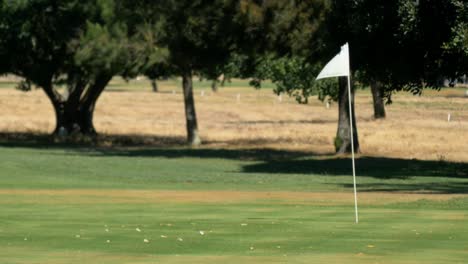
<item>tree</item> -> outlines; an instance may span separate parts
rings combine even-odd
[[[308,60],[303,57],[283,57],[277,58],[273,56],[267,56],[261,60],[257,69],[257,76],[261,79],[269,79],[276,84],[275,94],[287,93],[291,96],[295,97],[299,103],[308,103],[309,97],[317,95],[319,100],[326,101],[338,101],[338,123],[337,134],[334,141],[336,153],[341,154],[351,152],[351,146],[349,112],[348,104],[349,100],[346,78],[325,79],[317,81],[316,78],[323,66],[322,63],[311,64]],[[354,136],[355,150],[359,151],[358,129],[354,129]],[[353,101],[352,104],[353,117],[354,117],[354,92],[351,96]],[[356,120],[353,118],[353,124],[356,128]]]
[[[385,96],[389,96],[394,90],[407,90],[417,94],[427,87],[439,88],[439,80],[441,76],[454,77],[466,71],[466,54],[459,44],[463,42],[457,29],[463,28],[468,18],[466,14],[467,5],[466,1],[452,0],[428,0],[414,1],[410,0],[390,1],[379,0],[375,1],[362,0],[350,2],[335,1],[333,6],[334,12],[330,19],[330,28],[337,40],[351,42],[353,69],[359,71],[359,81],[366,84],[378,83],[374,87],[381,87]]]
[[[339,120],[335,145],[337,153],[346,153],[350,151],[351,136],[350,136],[348,99],[346,87],[336,80],[314,81],[323,66],[338,52],[341,45],[345,43],[329,37],[329,19],[331,7],[329,1],[264,1],[261,6],[263,14],[262,25],[263,31],[267,32],[265,38],[269,40],[267,47],[271,52],[258,60],[256,76],[260,79],[270,79],[277,84],[276,93],[285,92],[295,97],[301,103],[307,103],[310,95],[319,95],[320,100],[338,100],[339,110]],[[359,152],[359,143],[356,129],[353,136],[355,140],[355,151]],[[354,88],[353,93],[351,97],[354,98]]]
[[[72,133],[95,135],[96,133],[93,123],[93,114],[97,100],[108,83],[115,74],[130,75],[137,72],[147,53],[146,47],[135,40],[144,37],[138,34],[129,37],[129,26],[120,20],[119,11],[120,6],[111,0],[106,1],[40,0],[2,2],[0,30],[3,34],[0,50],[7,51],[0,54],[4,63],[3,72],[10,72],[20,76],[40,87],[46,94],[53,105],[56,117],[56,127],[53,133],[64,135]],[[65,92],[60,92],[60,87],[65,87]]]
[[[377,119],[382,119],[386,117],[385,107],[384,98],[384,94],[385,92],[384,87],[381,82],[377,81],[373,81],[370,85],[370,87],[373,99],[374,114],[374,118]]]
[[[218,85],[224,86],[224,85],[227,80],[228,82],[233,78],[240,78],[244,79],[249,78],[253,76],[255,71],[253,63],[254,58],[246,55],[239,54],[235,52],[235,53],[230,54],[229,58],[222,64],[216,65],[216,67],[211,67],[200,72],[197,73],[204,78],[212,81],[211,87],[213,92],[218,92]]]
[[[203,0],[193,1],[183,0],[179,1],[169,0],[163,0],[155,4],[150,1],[139,1],[135,6],[136,12],[141,18],[142,23],[150,23],[161,32],[161,37],[156,44],[167,47],[169,54],[167,62],[182,79],[186,119],[187,138],[189,144],[194,145],[201,144],[198,128],[198,124],[194,101],[192,77],[194,73],[205,72],[213,72],[218,65],[224,65],[234,51],[239,48],[245,32],[242,24],[239,1],[233,0],[225,0],[207,1]]]
[[[149,63],[144,66],[143,74],[150,80],[152,87],[153,92],[157,92],[159,91],[157,83],[158,80],[168,79],[169,78],[176,74],[175,70],[168,64],[164,62],[157,61],[153,64],[154,63]]]
[[[391,103],[391,92],[402,90],[410,91],[419,95],[425,87],[438,88],[437,81],[442,76],[458,76],[467,71],[468,56],[466,50],[466,41],[467,9],[466,1],[450,0],[452,1],[436,0],[415,1],[405,0],[396,1],[374,0],[343,1],[333,0],[324,19],[320,21],[315,36],[301,39],[293,34],[286,34],[278,37],[281,43],[303,62],[288,64],[296,70],[289,70],[284,74],[276,72],[272,75],[279,77],[276,81],[288,85],[280,85],[279,88],[294,95],[305,98],[322,90],[326,94],[338,99],[340,119],[335,144],[338,152],[349,152],[350,137],[339,131],[349,131],[349,121],[340,121],[347,117],[347,99],[341,84],[339,89],[330,89],[326,86],[317,87],[315,81],[308,78],[299,78],[288,75],[299,71],[301,77],[305,75],[304,71],[316,77],[317,73],[313,71],[311,65],[317,64],[321,66],[337,53],[340,46],[346,42],[350,42],[351,67],[354,72],[354,79],[365,85],[371,85],[375,100],[376,118],[384,115],[384,99]],[[298,15],[286,8],[274,11],[272,17],[280,17],[284,20],[295,22],[293,27],[282,32],[295,32],[294,27],[311,28],[318,23],[314,16],[301,16],[306,19],[297,19]],[[313,10],[306,9],[300,13],[313,14]],[[298,60],[287,55],[288,60]],[[357,142],[357,131],[354,136]]]
[[[419,94],[427,87],[439,89],[438,80],[442,76],[455,76],[467,69],[466,64],[468,57],[458,49],[449,51],[445,46],[453,37],[454,27],[463,23],[459,21],[466,21],[468,17],[462,15],[467,4],[456,0],[452,1],[438,0],[413,1],[409,0],[391,1],[380,0],[376,1],[361,0],[357,1],[342,1],[334,0],[332,4],[332,8],[325,24],[329,34],[325,35],[327,43],[340,43],[349,42],[351,51],[351,68],[357,73],[355,76],[361,84],[370,85],[374,101],[374,118],[385,118],[384,100],[391,104],[391,92],[403,90],[410,91],[415,94]],[[459,61],[464,59],[464,65]]]
[[[54,84],[60,85],[67,84],[62,75],[69,73],[75,76],[79,70],[71,66],[70,59],[74,57],[69,48],[71,41],[76,39],[80,36],[75,30],[85,25],[87,15],[84,6],[75,5],[71,3],[59,3],[55,1],[31,1],[27,2],[14,1],[5,3],[2,7],[3,25],[7,34],[4,40],[2,49],[7,51],[5,61],[8,61],[7,71],[17,74],[41,87],[45,92],[53,104],[57,120],[56,134],[62,126],[70,131],[74,129],[74,124],[82,125],[85,131],[92,128],[84,128],[88,124],[81,124],[83,120],[73,120],[76,122],[68,122],[69,119],[81,117],[85,115],[84,113],[72,117],[66,114],[77,104],[78,91],[84,87],[72,87],[81,81],[77,80],[72,84],[72,78],[69,84],[73,90],[69,95],[63,95],[53,88]],[[92,93],[86,93],[86,105],[90,108]],[[101,80],[89,84],[93,86],[101,86]],[[65,102],[69,97],[70,107],[65,106]],[[89,85],[87,83],[79,86]]]

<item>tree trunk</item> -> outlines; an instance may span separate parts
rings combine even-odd
[[[71,109],[66,107],[67,102],[61,103],[59,107],[55,108],[56,118],[56,127],[53,134],[61,137],[80,134],[89,136],[93,136],[97,135],[96,131],[93,124],[93,120],[94,106],[86,108],[80,107]]]
[[[213,92],[217,92],[218,90],[218,82],[217,80],[213,80],[212,83],[211,87]]]
[[[97,133],[95,129],[93,120],[95,107],[96,102],[94,102],[89,106],[85,106],[81,107],[79,113],[78,111],[78,115],[79,121],[78,119],[78,124],[80,128],[80,131],[82,134],[94,136],[98,134]]]
[[[58,103],[60,104],[53,103],[54,110],[56,118],[56,126],[54,130],[53,135],[64,137],[62,136],[68,136],[69,132],[70,131],[68,126],[67,123],[65,115],[65,108],[64,103]]]
[[[93,116],[96,103],[99,97],[111,78],[105,74],[97,77],[89,87],[84,95],[82,95],[85,88],[85,84],[79,87],[75,87],[68,97],[64,98],[58,93],[54,89],[51,84],[47,85],[44,85],[43,89],[53,105],[56,117],[56,127],[53,134],[59,136],[64,136],[80,134],[84,135],[93,136],[97,134],[93,124]]]
[[[84,94],[79,107],[79,125],[81,129],[81,133],[94,136],[97,135],[93,122],[95,106],[98,99],[112,78],[112,76],[104,74],[96,77],[93,84],[89,88],[86,94]]]
[[[193,146],[197,146],[201,144],[201,140],[198,133],[198,127],[194,101],[193,90],[192,75],[191,71],[188,70],[183,73],[183,85],[184,99],[186,119],[186,123],[187,135],[188,143]]]
[[[154,92],[159,92],[158,84],[157,83],[156,79],[151,79],[151,84],[153,93]]]
[[[221,80],[221,84],[220,82],[221,87],[224,87],[225,85],[226,80],[226,76],[227,75],[223,74]]]
[[[351,153],[351,138],[350,131],[349,108],[349,103],[347,83],[347,77],[340,77],[339,80],[339,117],[337,133],[335,140],[335,149],[337,154],[342,154]],[[353,132],[354,146],[355,154],[359,152],[358,130],[357,132],[354,105],[354,89],[352,89],[352,96],[351,94],[353,118],[352,122],[354,131]]]
[[[54,89],[52,83],[45,83],[41,85],[43,90],[51,102],[54,109],[56,120],[56,126],[53,132],[53,135],[63,136],[67,136],[69,134],[70,128],[67,124],[67,119],[65,112],[65,102],[64,104],[65,99]]]
[[[380,82],[376,81],[373,81],[370,86],[373,98],[374,114],[374,118],[377,119],[383,119],[386,117],[385,108],[383,97],[383,87]]]

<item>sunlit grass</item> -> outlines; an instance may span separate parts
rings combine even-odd
[[[296,154],[243,151],[172,149],[115,150],[60,147],[51,149],[41,144],[28,147],[13,147],[10,141],[9,147],[0,148],[1,167],[0,178],[0,259],[2,263],[132,263],[220,263],[236,263],[240,261],[247,263],[376,263],[461,263],[467,258],[468,230],[466,222],[468,216],[467,179],[463,177],[464,164],[414,162],[414,166],[403,160],[378,161],[385,169],[381,171],[372,168],[364,173],[364,163],[359,166],[364,176],[359,176],[360,224],[355,224],[348,162],[330,157],[321,161],[335,164],[334,168],[316,167],[319,163],[307,154],[294,158]],[[376,192],[387,186],[389,193]],[[297,167],[288,169],[285,164]],[[397,173],[409,172],[406,176]]]

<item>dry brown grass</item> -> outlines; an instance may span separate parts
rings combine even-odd
[[[375,261],[376,257],[372,254],[356,253],[358,254],[348,253],[330,253],[289,255],[283,255],[282,257],[268,256],[211,255],[179,255],[163,254],[159,255],[143,254],[135,254],[96,252],[77,251],[69,250],[54,250],[56,251],[35,249],[23,247],[13,247],[9,246],[7,251],[0,253],[0,257],[11,260],[11,263],[22,264],[43,264],[41,263],[56,264],[91,263],[110,264],[118,263],[133,264],[161,263],[170,264],[216,264],[220,263],[231,264],[243,263],[268,264],[296,263],[300,264],[311,263],[379,263]],[[387,260],[385,261],[390,264],[397,263],[413,264],[420,262]]]
[[[336,132],[337,120],[337,107],[335,103],[329,110],[319,100],[311,100],[310,105],[299,105],[292,99],[284,97],[282,102],[269,90],[258,90],[231,87],[223,88],[216,95],[206,90],[205,96],[201,96],[200,90],[196,90],[196,100],[200,131],[207,147],[250,148],[270,148],[288,150],[303,150],[319,153],[333,153],[333,140]],[[387,107],[387,119],[379,122],[372,119],[372,100],[368,91],[358,92],[356,107],[362,155],[454,161],[468,162],[468,97],[463,97],[464,90],[452,90],[437,93],[431,91],[420,97],[404,94],[394,95],[394,104]],[[183,101],[180,91],[172,82],[160,83],[162,93],[152,93],[149,89],[109,90],[104,93],[98,103],[95,115],[95,124],[98,131],[103,134],[151,136],[179,140],[185,138],[185,127]],[[26,93],[10,89],[0,89],[0,132],[22,132],[49,133],[53,130],[55,121],[51,105],[41,89]],[[452,122],[447,122],[448,112],[452,115]],[[235,98],[240,94],[240,102]]]
[[[340,192],[286,192],[282,191],[266,192],[257,191],[253,192],[245,191],[183,191],[179,190],[175,191],[161,190],[156,191],[148,190],[113,190],[91,189],[69,189],[65,190],[43,189],[36,190],[28,189],[0,189],[0,204],[32,203],[51,204],[94,204],[98,203],[121,204],[172,203],[221,203],[225,204],[234,203],[243,203],[255,201],[257,203],[272,203],[323,205],[349,205],[353,203],[353,194]],[[359,194],[359,202],[363,205],[381,205],[402,202],[412,202],[424,199],[432,201],[446,201],[454,198],[467,197],[463,194],[440,194],[418,193],[396,193],[376,192],[368,193],[364,192]]]

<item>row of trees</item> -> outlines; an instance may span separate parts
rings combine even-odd
[[[188,143],[194,145],[200,144],[193,92],[192,77],[196,75],[216,81],[221,74],[227,78],[252,78],[252,85],[261,86],[261,80],[269,79],[276,83],[278,93],[284,92],[294,96],[301,102],[306,102],[310,95],[318,94],[320,99],[333,99],[339,102],[339,125],[335,142],[337,153],[350,152],[350,142],[346,84],[341,81],[328,81],[316,82],[314,78],[323,65],[334,55],[345,42],[350,42],[352,67],[355,82],[371,86],[376,104],[376,117],[384,116],[384,99],[390,100],[392,91],[407,90],[417,93],[427,87],[437,88],[441,77],[456,77],[468,71],[468,4],[462,0],[400,0],[396,1],[374,0],[341,1],[337,0],[286,1],[278,0],[160,0],[156,2],[146,0],[18,0],[0,2],[0,73],[13,73],[26,79],[21,87],[28,90],[33,84],[43,89],[54,107],[57,123],[55,133],[78,133],[94,135],[93,114],[97,100],[114,75],[130,78],[143,74],[154,80],[179,75],[182,79],[186,118]],[[354,137],[358,143],[356,130]]]

